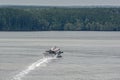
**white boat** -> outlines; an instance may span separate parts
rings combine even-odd
[[[43,52],[44,57],[54,57],[61,58],[61,56],[62,58],[61,53],[63,53],[63,51],[59,51],[55,52],[55,51],[48,50],[47,52],[46,50],[44,54]]]

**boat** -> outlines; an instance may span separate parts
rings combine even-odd
[[[61,58],[62,56],[60,55],[64,52],[62,51],[60,51],[60,50],[56,52],[56,51],[55,51],[50,50],[46,51],[43,53],[44,57],[54,57]]]

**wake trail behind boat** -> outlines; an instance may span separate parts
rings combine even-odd
[[[43,58],[35,62],[29,66],[28,67],[28,68],[22,71],[18,74],[13,77],[14,78],[10,80],[22,80],[23,76],[24,78],[25,76],[26,75],[33,70],[34,70],[38,67],[43,67],[41,66],[45,65],[51,61],[51,60],[56,59],[57,59],[55,55],[54,57],[51,57]]]

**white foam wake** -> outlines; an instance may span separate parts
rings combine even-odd
[[[29,66],[28,67],[28,68],[22,71],[18,74],[13,77],[14,78],[10,80],[22,80],[23,76],[24,78],[25,76],[26,75],[33,70],[34,70],[38,67],[40,67],[48,63],[53,59],[56,59],[56,57],[47,57],[49,58],[44,58],[39,60],[35,62]]]

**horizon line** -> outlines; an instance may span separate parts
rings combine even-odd
[[[0,4],[0,6],[6,7],[9,6],[13,6],[14,8],[14,6],[18,7],[22,6],[27,7],[31,7],[29,6],[34,7],[77,7],[75,8],[80,7],[109,7],[107,8],[111,7],[115,7],[119,8],[120,6],[120,5],[34,5],[28,4],[26,5],[22,4],[16,5],[18,4]]]

